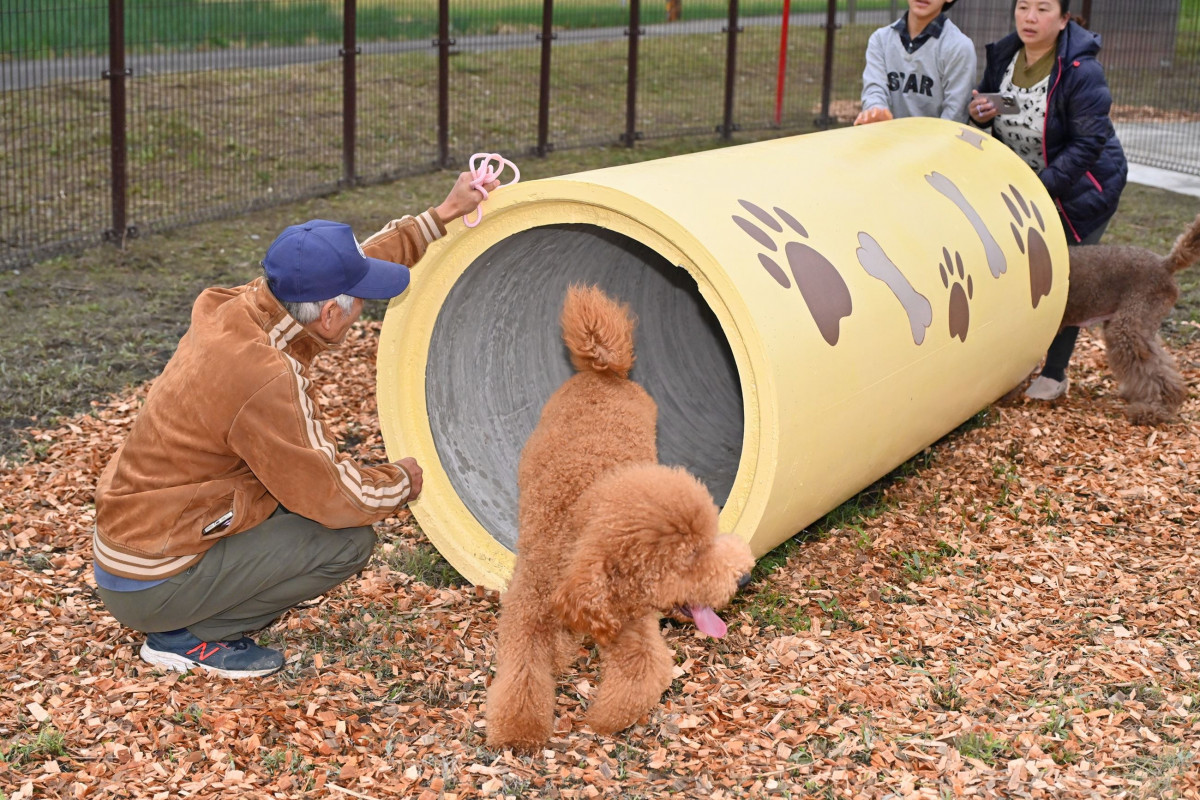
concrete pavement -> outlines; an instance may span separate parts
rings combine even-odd
[[[1129,167],[1128,181],[1135,183],[1160,188],[1200,198],[1200,176],[1131,163]]]

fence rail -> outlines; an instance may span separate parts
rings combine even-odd
[[[635,0],[365,0],[13,0],[0,8],[0,264],[10,267],[99,242],[243,212],[249,209],[458,164],[476,150],[543,155],[551,150],[618,144],[630,147],[645,139],[700,134],[729,139],[740,131],[798,133],[849,122],[857,111],[865,39],[904,8],[895,0],[794,0],[785,20],[781,0],[682,0],[683,19],[668,23],[665,2]],[[1104,38],[1102,57],[1114,96],[1114,118],[1131,161],[1200,175],[1200,0],[1084,0],[1081,8]],[[973,0],[950,13],[978,48],[1011,30],[1012,0]]]

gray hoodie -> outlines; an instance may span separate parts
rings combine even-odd
[[[895,117],[938,117],[963,122],[967,121],[967,108],[975,82],[977,59],[972,41],[943,14],[934,19],[915,40],[908,39],[907,12],[895,23],[876,30],[869,39],[863,76],[862,109],[887,107]]]

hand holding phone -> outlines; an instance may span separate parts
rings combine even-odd
[[[983,99],[989,101],[996,110],[996,114],[1015,114],[1019,112],[1019,106],[1013,93],[1009,92],[999,92],[995,93],[979,93],[976,99]]]

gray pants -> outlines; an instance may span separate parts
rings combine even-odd
[[[377,540],[371,527],[330,530],[309,519],[287,512],[278,512],[258,526],[220,540],[196,565],[156,586],[135,592],[115,592],[97,588],[108,612],[126,627],[145,632],[161,632],[184,628],[203,641],[234,640],[249,631],[261,629],[289,609],[330,590],[366,567]]]

